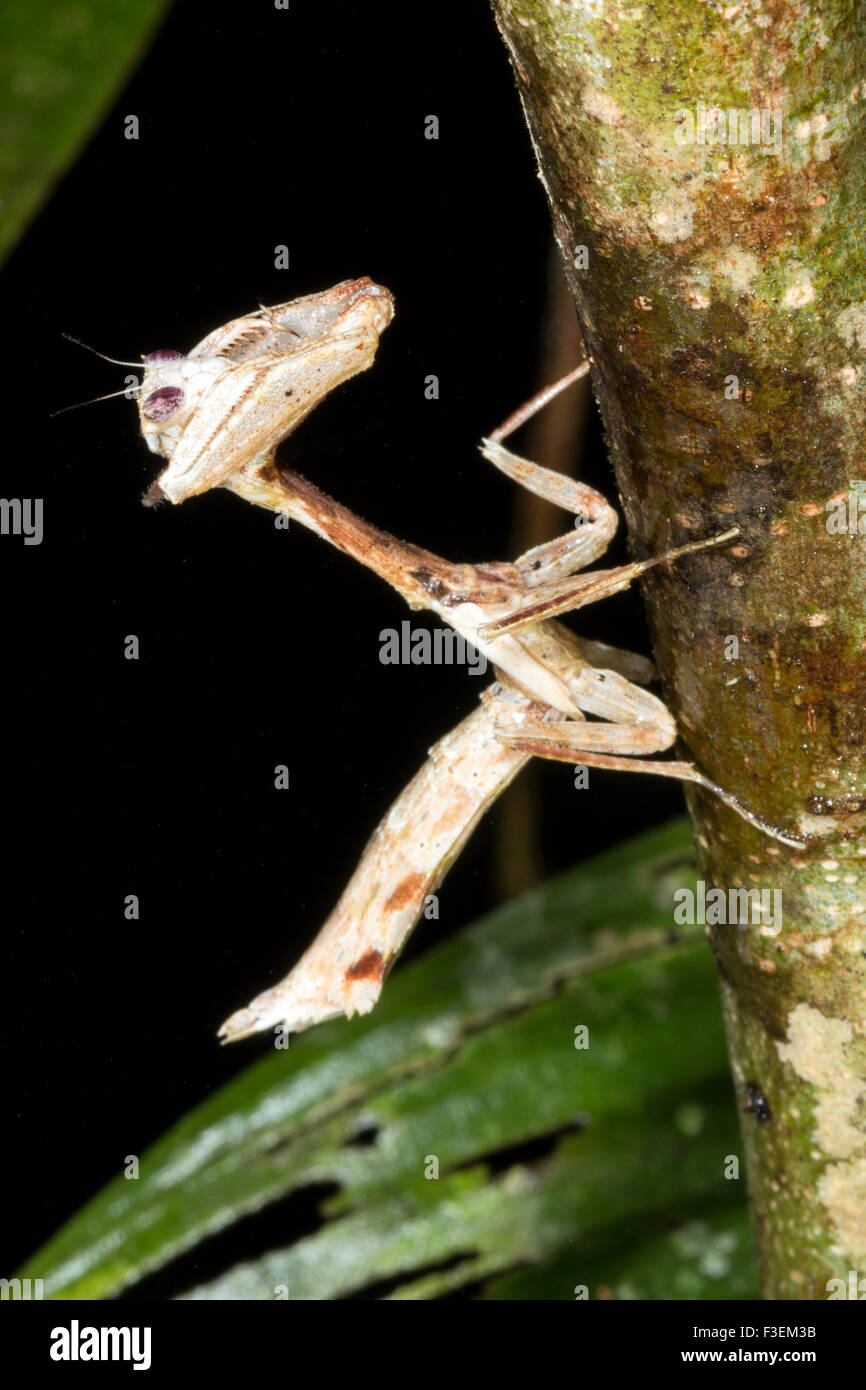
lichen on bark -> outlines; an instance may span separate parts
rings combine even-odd
[[[634,552],[639,558],[737,524],[737,544],[652,571],[644,589],[663,683],[687,749],[704,771],[765,819],[807,838],[803,851],[782,848],[697,790],[688,796],[706,884],[781,891],[782,930],[765,923],[711,927],[723,998],[766,1295],[777,1298],[827,1298],[827,1280],[866,1272],[866,500],[863,442],[866,417],[866,22],[863,7],[838,0],[730,4],[676,0],[491,0],[511,59],[593,369],[593,380]],[[713,109],[748,113],[717,124]]]

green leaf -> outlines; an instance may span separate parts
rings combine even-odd
[[[37,10],[31,0],[5,0],[0,10],[0,259],[8,252],[64,170],[68,167],[116,95],[168,5],[166,0],[54,0]]]
[[[386,1198],[288,1248],[272,1252],[253,1263],[242,1265],[187,1296],[194,1299],[234,1300],[273,1299],[281,1288],[293,1299],[333,1299],[400,1276],[402,1285],[391,1297],[424,1298],[568,1248],[571,1256],[557,1297],[571,1298],[574,1284],[586,1282],[587,1257],[574,1237],[579,1233],[605,1251],[604,1230],[612,1221],[654,1214],[659,1222],[697,1193],[714,1204],[725,1197],[720,1157],[735,1139],[735,1120],[717,1091],[707,1108],[706,1123],[700,1136],[686,1136],[677,1128],[669,1102],[636,1124],[600,1123],[560,1141],[551,1157],[537,1164],[516,1164],[491,1182],[482,1166],[426,1184],[407,1185],[398,1198]],[[412,1273],[438,1265],[449,1267],[419,1278]]]
[[[484,1299],[531,1300],[561,1299],[571,1277],[573,1286],[585,1285],[591,1298],[631,1300],[697,1300],[704,1299],[755,1300],[761,1297],[749,1211],[743,1202],[712,1209],[704,1202],[701,1216],[638,1242],[633,1228],[623,1233],[619,1252],[609,1256],[591,1254],[579,1265],[569,1250],[539,1269],[523,1270],[489,1283],[483,1294]]]
[[[323,1206],[323,1226],[312,1235],[191,1292],[190,1298],[246,1298],[330,1298],[354,1294],[400,1298],[427,1297],[524,1267],[558,1270],[555,1297],[571,1298],[584,1273],[623,1252],[622,1221],[651,1243],[675,1226],[741,1200],[738,1185],[723,1179],[724,1158],[739,1146],[712,962],[699,928],[672,928],[673,889],[695,875],[687,826],[681,821],[609,852],[493,913],[392,977],[373,1015],[316,1029],[263,1059],[185,1118],[143,1157],[138,1181],[115,1180],[30,1261],[22,1275],[42,1278],[48,1298],[109,1297],[242,1217],[298,1189],[327,1182],[338,1190]],[[745,1264],[730,1262],[738,1279]]]

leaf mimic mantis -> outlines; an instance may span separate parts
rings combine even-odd
[[[651,567],[735,538],[737,527],[640,562],[581,574],[606,551],[618,523],[617,513],[597,490],[512,454],[502,441],[560,392],[590,370],[588,361],[534,397],[481,443],[482,454],[509,478],[581,519],[573,530],[506,563],[455,564],[376,529],[275,459],[277,446],[332,388],[371,365],[381,335],[394,313],[390,292],[364,278],[238,319],[214,331],[188,354],[160,351],[146,356],[138,403],[145,440],[168,464],[144,499],[148,504],[165,497],[176,503],[218,485],[257,505],[286,514],[380,575],[415,609],[429,608],[493,663],[498,680],[483,693],[479,707],[438,743],[376,830],[332,915],[289,976],[228,1018],[219,1035],[229,1042],[272,1027],[297,1032],[325,1019],[371,1011],[389,971],[424,907],[488,807],[533,755],[605,768],[651,773],[696,783],[711,791],[756,827],[791,846],[803,842],[764,823],[687,762],[648,760],[676,743],[677,727],[665,704],[643,687],[654,677],[652,662],[612,646],[580,638],[556,621],[557,616],[623,590]]]

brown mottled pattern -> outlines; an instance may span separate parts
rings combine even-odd
[[[412,903],[423,889],[427,881],[425,877],[418,873],[411,873],[402,879],[386,901],[384,910],[387,912],[398,911]]]
[[[366,953],[346,971],[345,976],[346,981],[365,980],[381,980],[384,973],[384,961],[381,953],[377,950],[371,950]]]

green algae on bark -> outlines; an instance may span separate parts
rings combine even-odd
[[[705,773],[769,822],[786,827],[809,841],[802,851],[781,847],[696,790],[688,797],[704,881],[710,886],[780,891],[783,921],[709,925],[723,997],[766,1294],[773,1298],[826,1299],[828,1280],[866,1271],[866,512],[863,497],[866,398],[866,14],[853,3],[687,3],[683,0],[491,0],[511,59],[593,369],[593,379],[635,556],[643,557],[735,524],[742,530],[736,545],[653,570],[644,587],[662,680],[686,748]]]

